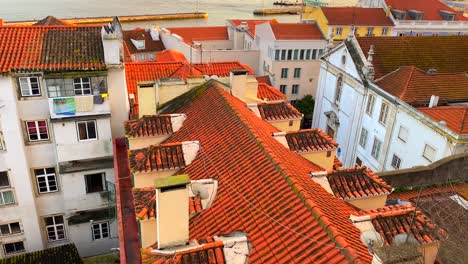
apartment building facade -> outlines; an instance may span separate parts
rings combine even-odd
[[[58,26],[0,27],[0,56],[3,60],[0,64],[0,86],[4,92],[0,95],[1,109],[2,148],[0,162],[0,258],[74,242],[82,256],[90,256],[110,252],[111,248],[118,246],[118,234],[116,225],[112,138],[123,134],[123,122],[127,117],[125,79],[122,64],[122,41],[120,24],[116,21],[104,27]]]

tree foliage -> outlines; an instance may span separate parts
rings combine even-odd
[[[314,108],[315,101],[313,97],[310,95],[306,95],[300,100],[296,103],[295,107],[302,113],[307,116],[312,116]]]

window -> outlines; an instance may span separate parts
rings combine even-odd
[[[342,34],[342,28],[341,27],[337,27],[336,30],[336,36],[341,36]]]
[[[275,50],[275,59],[277,62],[280,58],[280,50]]]
[[[11,223],[0,225],[0,235],[4,236],[18,234],[22,232],[21,230],[20,223],[18,222],[13,222]]]
[[[150,61],[154,61],[155,60],[155,56],[154,53],[150,53],[149,56]]]
[[[353,32],[355,36],[359,36],[358,29],[358,27],[354,27]]]
[[[25,97],[34,96],[40,96],[41,94],[39,82],[39,78],[37,77],[20,77],[19,80],[20,88],[21,92],[21,96]]]
[[[103,173],[97,173],[93,174],[85,175],[86,192],[88,193],[101,192],[105,190],[104,185],[105,178],[105,174]]]
[[[311,58],[311,49],[307,49],[306,52],[305,60],[310,60]]]
[[[386,103],[382,103],[381,108],[381,109],[379,117],[379,122],[384,125],[386,124],[388,113],[388,105]]]
[[[287,60],[292,60],[292,50],[288,50],[287,55]]]
[[[281,93],[286,94],[287,86],[288,85],[280,85],[280,92],[283,92]]]
[[[398,138],[404,142],[407,142],[408,138],[409,131],[408,130],[408,129],[402,126],[401,125],[399,130],[398,137]]]
[[[401,160],[397,155],[393,154],[391,165],[393,168],[398,169],[399,169],[401,164]]]
[[[292,84],[292,94],[298,94],[299,86],[298,84],[294,84],[293,86]]]
[[[52,168],[35,169],[34,172],[36,179],[37,184],[39,193],[46,193],[57,192],[58,190],[57,180],[56,179],[55,168],[51,167]]]
[[[17,241],[19,242],[7,243],[3,245],[4,249],[5,255],[13,254],[23,252],[25,252],[24,242],[22,241]]]
[[[432,147],[427,144],[426,144],[424,148],[423,155],[423,157],[427,159],[428,161],[433,162],[435,159],[435,152],[436,152],[435,148]]]
[[[304,59],[305,51],[306,50],[302,49],[301,48],[300,53],[299,59],[302,60]]]
[[[64,220],[62,215],[55,215],[57,216],[46,217],[44,218],[48,240],[50,242],[66,239],[65,232],[64,224]]]
[[[342,92],[343,80],[342,75],[339,75],[337,79],[336,89],[334,101],[337,104],[339,104],[341,97]]]
[[[286,56],[287,50],[281,50],[281,60],[286,60]]]
[[[30,142],[38,141],[42,141],[49,140],[48,129],[46,120],[41,120],[37,121],[26,121],[27,132],[28,136]]]
[[[294,60],[298,60],[299,52],[299,51],[300,50],[296,49],[295,48],[293,58]]]
[[[313,49],[312,54],[312,59],[315,60],[317,59],[317,49]]]
[[[91,87],[90,78],[74,78],[73,83],[74,83],[74,87],[75,95],[87,95],[91,94]]]
[[[98,223],[92,224],[92,228],[93,240],[101,239],[110,237],[109,236],[109,223],[107,222],[101,222],[103,223]]]
[[[15,202],[14,196],[12,191],[10,190],[0,190],[0,206],[12,204],[16,203]]]
[[[372,148],[371,155],[376,159],[378,159],[380,155],[380,153],[382,142],[376,138],[374,138],[373,146]]]
[[[382,30],[382,36],[386,36],[388,32],[386,31],[389,30],[385,27],[383,27]]]
[[[289,123],[289,127],[293,126],[294,123],[293,120],[290,120]]]
[[[356,157],[355,165],[358,166],[362,166],[362,160],[358,157]]]
[[[287,78],[288,76],[288,68],[282,68],[281,71],[281,78]]]
[[[0,174],[0,188],[5,188],[10,187],[9,179],[8,176],[8,172],[6,171],[1,171]]]
[[[344,67],[346,63],[346,56],[344,53],[341,58],[341,63]]]
[[[94,140],[98,139],[97,138],[96,120],[89,120],[87,121],[82,121],[76,122],[77,126],[78,134],[79,141]]]
[[[142,54],[140,55],[141,61],[145,61],[146,59],[146,55],[144,54]]]
[[[366,146],[368,135],[368,131],[364,128],[362,128],[360,137],[359,142],[359,143],[364,149]]]
[[[373,112],[375,97],[374,95],[370,94],[368,95],[368,99],[366,107],[366,113],[371,116]]]
[[[295,68],[294,71],[294,78],[300,78],[301,72],[301,68]]]
[[[367,36],[373,36],[373,34],[374,28],[372,27],[368,27],[367,30]]]

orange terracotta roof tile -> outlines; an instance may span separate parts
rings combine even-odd
[[[143,188],[137,188],[133,189],[134,205],[136,217],[139,219],[145,219],[156,218],[157,211],[156,210],[156,191],[155,187],[147,187]],[[189,197],[189,212],[192,218],[203,210],[200,197],[196,196],[192,196],[194,197]]]
[[[399,234],[405,234],[410,233],[419,243],[424,244],[432,242],[437,240],[441,240],[444,236],[444,231],[439,228],[424,214],[417,210],[411,205],[398,205],[394,206],[388,206],[381,208],[364,211],[361,215],[369,215],[375,229],[384,239],[384,245],[388,246],[393,244],[394,237]]]
[[[230,72],[233,70],[237,70],[241,69],[249,71],[248,72],[248,74],[254,75],[255,73],[250,67],[244,64],[242,64],[237,61],[230,61],[226,62],[216,62],[206,63],[200,64],[202,63],[197,63],[193,64],[193,67],[205,75],[211,75],[209,76],[215,75],[221,77],[226,77],[230,76]]]
[[[202,146],[200,155],[189,165],[180,172],[189,175],[192,180],[204,179],[209,175],[219,181],[216,198],[208,210],[190,220],[190,238],[204,237],[241,230],[247,233],[253,247],[248,259],[249,263],[270,263],[274,262],[295,263],[341,263],[345,262],[364,263],[372,261],[367,249],[360,241],[360,231],[352,225],[348,218],[354,209],[332,195],[322,188],[308,176],[311,172],[324,170],[301,156],[290,151],[270,135],[279,130],[259,118],[246,107],[245,103],[227,93],[218,82],[210,81],[207,88],[201,92],[189,103],[176,111],[186,113],[187,117],[183,127],[169,138],[168,143],[189,140],[199,140]],[[255,208],[251,205],[246,201],[255,201]],[[271,218],[281,221],[280,225]]]
[[[464,183],[460,183],[458,184],[449,185],[443,186],[437,186],[425,188],[424,187],[421,191],[420,197],[424,197],[437,196],[449,193],[453,193],[453,194],[457,193],[461,196],[466,200],[468,200],[468,184]],[[388,199],[394,199],[392,200],[398,199],[406,201],[410,201],[417,198],[420,192],[418,187],[413,190],[394,192],[388,196]]]
[[[307,129],[296,131],[290,131],[286,133],[286,138],[289,148],[293,151],[299,153],[305,153],[313,151],[320,151],[336,149],[338,145],[337,146],[336,142],[320,129],[315,128],[313,129]]]
[[[229,40],[227,26],[210,26],[208,27],[186,27],[170,28],[166,28],[172,33],[182,37],[184,42],[190,45],[194,42],[201,41],[224,40]]]
[[[428,108],[418,108],[418,110],[438,122],[442,121],[446,122],[448,128],[458,134],[468,134],[468,106],[438,106],[440,107]],[[467,96],[467,102],[468,100],[468,94]],[[466,89],[467,86],[465,86],[465,91]]]
[[[323,35],[320,30],[316,24],[289,23],[270,23],[271,28],[276,39],[277,40],[324,40]]]
[[[420,106],[428,105],[430,101],[431,95],[435,95],[439,96],[439,104],[444,104],[452,102],[464,102],[468,101],[468,93],[466,87],[468,87],[468,75],[462,72],[458,73],[427,73],[415,67],[410,66],[408,67],[401,67],[397,70],[388,74],[382,78],[375,81],[378,86],[409,104]]]
[[[394,25],[390,18],[386,16],[385,11],[381,8],[373,8],[351,7],[320,7],[326,17],[329,25],[345,25],[368,26],[394,26]]]
[[[267,84],[258,82],[257,98],[259,99],[269,101],[283,101],[287,99],[287,97],[277,89]]]
[[[72,23],[59,19],[53,16],[48,16],[43,19],[33,24],[35,26],[68,26],[73,25]]]
[[[277,21],[275,19],[271,20],[252,20],[246,19],[248,20],[238,19],[232,19],[227,21],[235,27],[239,27],[240,26],[242,22],[246,22],[248,27],[248,31],[249,35],[253,38],[255,35],[255,29],[256,25],[257,25],[269,22],[272,23],[277,23]]]
[[[215,241],[213,237],[206,237],[208,238],[195,240],[196,244],[201,244],[194,248],[186,250],[178,251],[174,254],[166,254],[158,252],[152,252],[152,248],[147,249],[142,252],[142,264],[187,264],[191,263],[206,264],[225,264],[226,260],[223,249],[224,247],[224,242],[220,240]],[[153,248],[157,247],[156,244]]]
[[[426,71],[432,68],[437,70],[437,72],[442,73],[453,72],[451,73],[468,72],[468,42],[468,35],[462,36],[412,36],[390,37],[358,37],[357,40],[366,59],[371,45],[374,45],[373,65],[375,70],[375,80],[396,70],[402,66],[413,66]]]
[[[156,55],[156,61],[161,62],[183,62],[187,61],[187,60],[184,54],[181,52],[174,50],[170,49],[161,52],[157,52]]]
[[[185,167],[184,155],[183,154],[182,143],[173,143],[169,144],[152,145],[146,148],[138,149],[129,151],[129,158],[130,170],[133,172],[139,172],[141,173],[146,172],[181,169]]]
[[[270,79],[268,75],[264,75],[266,76],[260,76],[256,77],[257,80],[259,84],[262,83],[266,84],[270,86],[272,86]]]
[[[262,103],[257,105],[259,111],[262,118],[267,121],[275,121],[284,120],[297,119],[301,119],[303,115],[295,108],[291,104],[287,102],[281,102],[277,103],[276,102],[272,103]]]
[[[101,27],[69,26],[0,26],[0,73],[5,72],[32,71],[49,71],[53,72],[60,71],[85,70],[101,70],[106,69],[104,58],[104,52],[101,37]]]
[[[333,170],[337,170],[341,168],[342,166],[343,168],[343,164],[335,155],[333,166]]]
[[[148,116],[143,116],[141,119],[125,121],[124,125],[125,129],[125,133],[127,137],[133,138],[152,137],[150,136],[167,135],[173,132],[172,128],[171,117],[170,115],[152,115]]]
[[[392,192],[393,188],[375,174],[370,170],[364,167],[355,167],[331,172],[327,176],[331,189],[334,191],[335,196],[343,200],[347,200],[358,199],[389,194]]]
[[[145,53],[152,52],[163,51],[165,48],[163,43],[159,40],[153,40],[150,33],[149,29],[138,28],[130,30],[122,30],[123,36],[123,40],[128,49],[131,54]],[[145,49],[137,49],[131,40],[131,39],[136,40],[145,40]]]
[[[444,20],[441,15],[440,10],[444,10],[450,12],[455,13],[455,21],[464,21],[468,20],[468,19],[443,3],[443,2],[436,0],[413,0],[409,1],[405,0],[385,0],[387,6],[391,6],[392,9],[396,9],[401,11],[416,10],[424,13],[423,20]],[[411,20],[411,16],[406,15],[406,20]]]

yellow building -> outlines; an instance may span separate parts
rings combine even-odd
[[[354,34],[357,36],[390,36],[394,26],[388,14],[386,14],[382,8],[371,8],[349,7],[314,7],[306,6],[303,15],[302,20],[308,21],[312,20],[316,22],[322,32],[327,39],[331,39],[335,41],[340,41],[345,39],[349,35],[351,30],[354,30]]]

